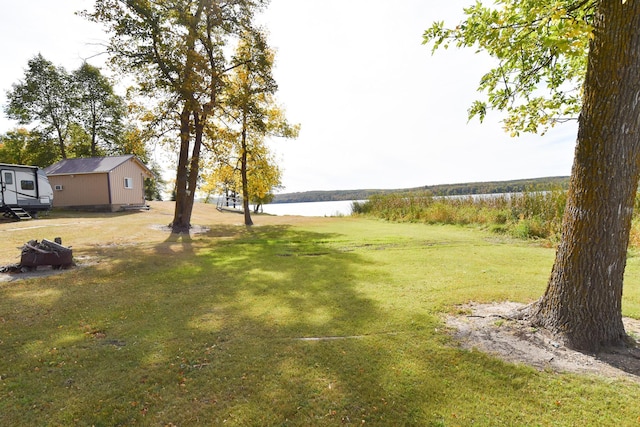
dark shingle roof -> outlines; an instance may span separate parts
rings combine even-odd
[[[58,162],[44,169],[44,172],[48,175],[88,174],[97,173],[107,173],[124,163],[135,156],[129,155],[102,157],[65,159]],[[140,166],[148,171],[145,165],[140,162],[139,160],[135,159]]]

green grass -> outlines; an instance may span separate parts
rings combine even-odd
[[[175,239],[149,225],[169,223],[165,206],[157,203],[151,213],[91,216],[70,222],[60,213],[39,222],[38,228],[16,230],[9,225],[0,225],[0,233],[14,249],[30,233],[61,235],[67,244],[74,244],[74,254],[98,263],[44,278],[0,284],[0,424],[16,426],[53,425],[146,425],[329,426],[345,424],[392,426],[604,425],[631,426],[640,424],[640,385],[629,381],[537,371],[529,367],[505,363],[477,351],[466,351],[454,345],[441,318],[468,301],[532,301],[543,293],[553,259],[553,250],[525,242],[514,241],[472,228],[392,223],[357,218],[287,219],[259,216],[252,230],[236,224],[240,220],[203,207],[194,220],[212,228],[207,234]],[[640,317],[640,259],[629,258],[624,304],[625,314]]]

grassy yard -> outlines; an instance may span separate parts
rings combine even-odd
[[[0,283],[0,426],[110,426],[121,425],[178,426],[215,425],[248,426],[331,426],[345,424],[391,426],[581,426],[640,426],[640,383],[550,372],[505,363],[476,351],[461,350],[450,338],[441,317],[467,301],[532,301],[543,293],[553,260],[553,249],[507,239],[472,228],[393,223],[359,218],[305,218],[256,216],[253,229],[242,227],[240,215],[219,213],[211,206],[197,205],[192,223],[210,227],[206,233],[177,238],[161,227],[172,220],[172,204],[157,201],[149,212],[122,214],[75,214],[55,212],[40,221],[0,224],[0,265],[18,262],[19,247],[28,240],[61,237],[81,265],[59,275]],[[640,318],[640,258],[629,257],[624,302],[625,315]]]

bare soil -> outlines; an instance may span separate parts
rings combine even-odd
[[[491,304],[471,304],[460,307],[459,314],[448,316],[446,320],[447,324],[453,331],[453,335],[463,348],[474,349],[488,353],[508,362],[528,365],[540,370],[588,374],[612,378],[627,378],[640,382],[640,347],[622,349],[614,349],[596,354],[590,354],[577,351],[568,348],[546,330],[532,327],[524,320],[519,320],[513,315],[527,306],[511,301]],[[640,320],[624,318],[626,333],[638,340],[640,336]]]
[[[25,280],[27,279],[44,277],[61,274],[73,268],[78,267],[77,263],[76,265],[64,268],[55,269],[50,266],[40,266],[34,269],[21,271],[12,271],[0,272],[0,282],[9,282],[19,280]]]

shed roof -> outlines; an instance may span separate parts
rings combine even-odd
[[[132,159],[150,176],[154,175],[138,158],[131,154],[127,155],[103,157],[82,158],[64,159],[44,169],[45,173],[49,176],[61,175],[78,174],[108,173],[129,160]]]

